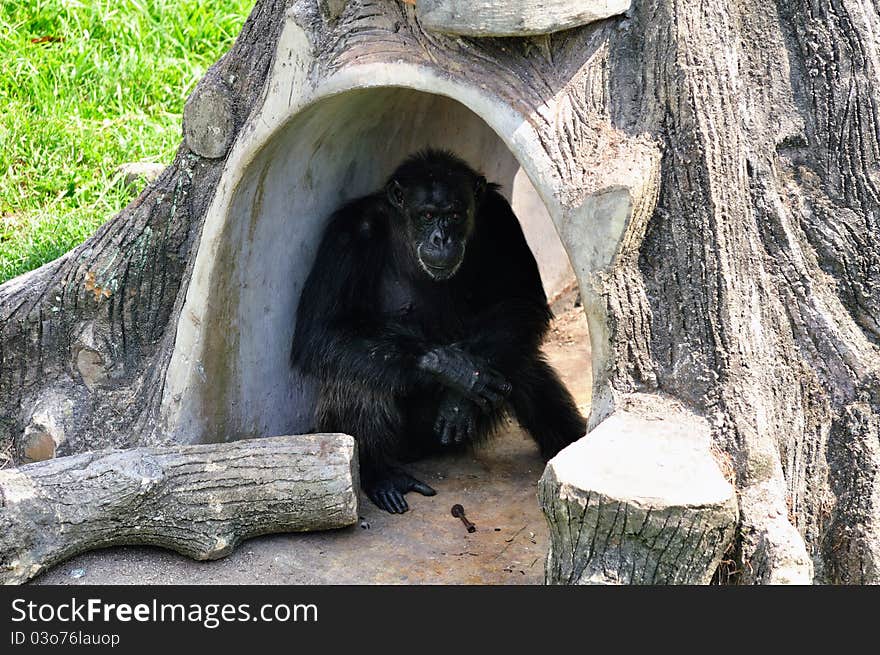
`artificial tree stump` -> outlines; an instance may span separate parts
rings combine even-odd
[[[738,519],[738,510],[735,490],[722,473],[711,451],[710,430],[703,420],[657,398],[645,395],[604,421],[585,438],[566,448],[549,462],[539,484],[539,498],[550,526],[551,542],[545,574],[549,584],[708,584],[733,540]]]
[[[51,566],[86,550],[117,545],[152,545],[168,548],[200,561],[228,556],[241,540],[264,534],[335,529],[353,524],[358,518],[358,474],[355,441],[342,433],[275,437],[231,443],[105,451],[69,456],[0,471],[0,582],[11,584],[24,582]]]

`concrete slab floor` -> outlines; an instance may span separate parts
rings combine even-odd
[[[341,530],[317,533],[273,535],[249,540],[224,560],[197,562],[161,548],[117,547],[87,553],[61,564],[35,580],[33,584],[301,584],[542,584],[548,537],[546,522],[536,500],[536,484],[544,467],[533,442],[513,421],[487,446],[471,453],[440,456],[408,465],[409,471],[438,490],[436,496],[428,498],[409,493],[410,512],[395,516],[380,511],[367,500],[362,498],[360,525]],[[591,384],[589,343],[585,319],[580,309],[570,309],[558,316],[544,350],[586,414]],[[469,518],[478,528],[469,535],[461,521],[450,515],[451,506],[462,503]]]

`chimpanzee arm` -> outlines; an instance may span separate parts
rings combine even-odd
[[[519,363],[536,355],[547,332],[552,318],[535,259],[526,241],[519,223],[508,202],[498,192],[492,191],[482,205],[478,221],[479,258],[469,273],[475,283],[475,306],[482,308],[473,314],[466,322],[468,336],[458,344],[469,353],[482,357],[493,367],[510,376]]]
[[[363,380],[393,392],[409,389],[428,376],[417,367],[418,359],[427,347],[413,330],[382,315],[378,296],[383,266],[387,260],[389,249],[387,229],[380,211],[369,204],[381,202],[369,197],[341,209],[331,220],[318,251],[316,261],[302,291],[297,317],[291,360],[306,372],[323,379]]]
[[[316,377],[324,379],[361,380],[394,393],[410,391],[416,386],[432,382],[438,382],[457,391],[486,408],[499,405],[510,391],[508,383],[482,359],[468,355],[462,349],[427,343],[413,327],[382,313],[380,293],[383,269],[392,255],[386,217],[381,214],[381,200],[369,196],[343,208],[332,219],[319,248],[316,261],[304,287],[297,313],[297,324],[291,356],[293,363]]]

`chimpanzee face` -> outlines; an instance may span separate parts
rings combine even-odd
[[[400,212],[405,220],[408,242],[421,269],[434,281],[448,280],[456,274],[464,260],[468,239],[474,230],[477,202],[486,180],[455,176],[441,177],[432,176],[427,179],[405,186],[394,180],[388,186],[389,200]]]

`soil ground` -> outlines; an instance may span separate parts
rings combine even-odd
[[[200,563],[158,548],[116,547],[87,553],[61,564],[35,580],[32,584],[405,584],[409,583],[476,584],[541,584],[549,537],[546,522],[536,500],[536,484],[545,467],[532,440],[511,420],[489,445],[469,453],[436,457],[407,466],[409,471],[438,490],[431,498],[408,494],[409,512],[400,516],[383,513],[362,497],[360,525],[340,530],[317,533],[275,535],[248,540],[226,559]],[[557,369],[586,416],[591,386],[589,341],[582,309],[571,308],[559,313],[544,349],[549,361]],[[469,534],[449,510],[455,503],[463,504],[468,518],[477,525],[476,532]]]

